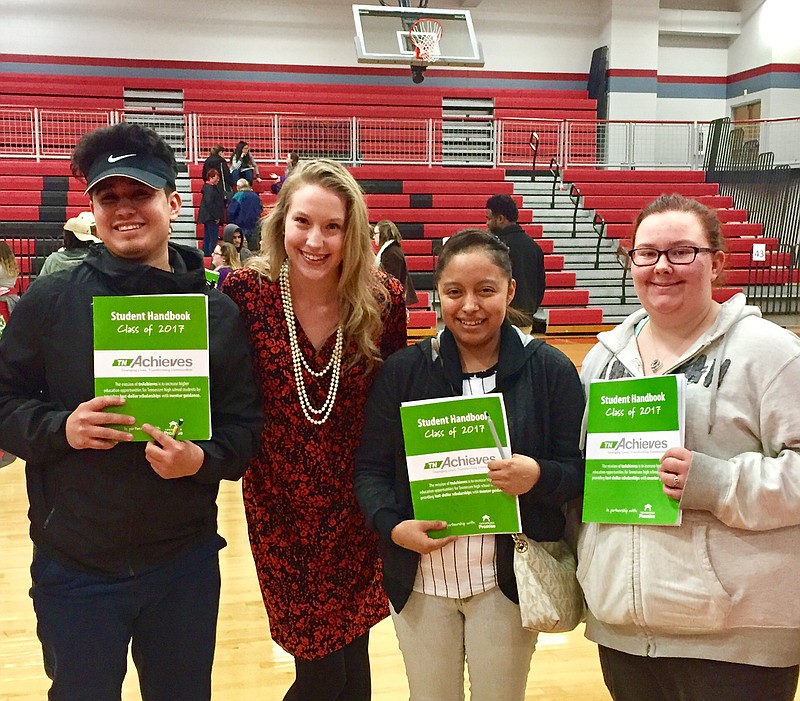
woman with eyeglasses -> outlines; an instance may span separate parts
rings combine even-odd
[[[643,209],[636,221],[630,257],[633,282],[643,307],[611,331],[602,333],[583,363],[582,380],[586,389],[592,380],[683,373],[687,378],[685,447],[668,449],[661,459],[658,473],[666,496],[680,501],[682,522],[675,527],[585,523],[580,536],[578,573],[588,605],[586,636],[598,644],[604,679],[614,701],[793,701],[800,659],[800,411],[796,408],[800,376],[800,339],[767,320],[738,293],[722,305],[712,299],[712,288],[719,282],[725,262],[724,243],[717,214],[700,203],[677,195],[664,195]]]

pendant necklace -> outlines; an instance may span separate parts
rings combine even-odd
[[[289,263],[286,259],[282,265],[279,277],[280,292],[287,324],[294,376],[300,404],[304,415],[309,422],[316,425],[323,425],[327,420],[333,407],[338,389],[343,351],[343,331],[341,325],[337,326],[335,347],[327,364],[321,371],[316,371],[309,366],[300,347],[297,336],[296,321],[293,309],[290,283],[289,278]],[[304,369],[313,377],[320,378],[331,372],[330,383],[327,396],[323,404],[319,409],[313,406],[309,398],[303,376]]]
[[[655,373],[662,367],[662,362],[660,359],[656,358],[651,362],[649,366],[652,372]]]

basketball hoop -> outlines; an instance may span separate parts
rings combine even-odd
[[[438,61],[440,56],[440,41],[443,35],[443,28],[441,23],[435,19],[423,18],[416,21],[411,27],[409,31],[409,36],[412,43],[415,47],[416,58],[432,63]]]

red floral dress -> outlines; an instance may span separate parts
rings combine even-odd
[[[362,360],[352,367],[348,364],[356,345],[345,346],[337,397],[328,421],[317,427],[303,416],[296,389],[286,323],[279,286],[250,269],[238,269],[229,275],[223,290],[238,304],[248,329],[253,348],[255,371],[263,392],[265,422],[260,449],[243,480],[244,503],[253,555],[273,639],[292,656],[307,659],[321,658],[352,642],[388,615],[375,537],[366,527],[353,492],[354,455],[364,421],[363,413],[374,373]],[[390,291],[390,301],[379,346],[384,358],[406,344],[406,318],[403,289],[397,281],[377,271]],[[310,366],[321,370],[334,352],[335,334],[330,335],[318,354],[298,323],[297,340]],[[307,392],[313,406],[321,407],[329,390],[330,374],[318,379],[304,373]]]

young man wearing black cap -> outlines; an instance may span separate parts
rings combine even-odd
[[[534,316],[540,305],[545,291],[545,279],[544,256],[540,247],[518,224],[518,208],[512,196],[503,194],[490,197],[486,204],[486,216],[487,228],[508,246],[512,267],[512,275],[516,282],[516,291],[511,306],[527,315],[532,324],[537,323]],[[531,333],[531,326],[521,327],[526,333]]]
[[[126,122],[84,135],[73,154],[73,173],[85,179],[98,235],[105,245],[91,248],[83,265],[38,279],[23,296],[0,342],[0,445],[25,459],[34,552],[31,590],[46,669],[53,682],[49,694],[50,701],[119,701],[129,642],[137,669],[143,701],[194,701],[209,699],[220,585],[218,551],[225,545],[216,528],[216,497],[221,479],[239,479],[258,444],[262,422],[260,403],[250,369],[248,341],[236,307],[226,296],[206,286],[200,252],[170,243],[170,224],[179,214],[182,200],[175,190],[176,163],[171,148],[155,132]],[[212,439],[195,442],[177,440],[147,423],[142,427],[154,440],[147,443],[132,442],[129,432],[114,429],[109,424],[133,425],[134,419],[124,413],[124,397],[94,397],[92,300],[96,295],[207,294],[208,298]]]

